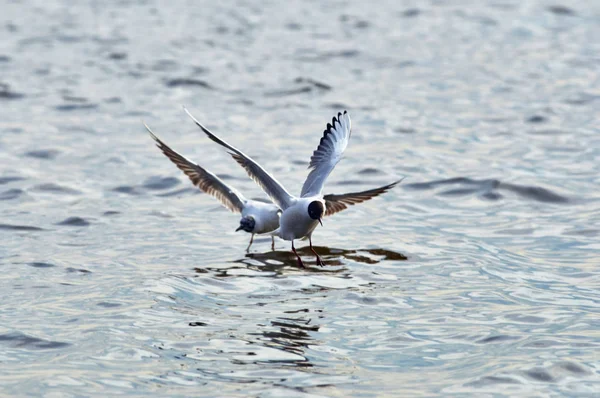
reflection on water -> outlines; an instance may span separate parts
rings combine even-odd
[[[305,351],[308,346],[317,344],[310,334],[312,332],[316,332],[320,329],[318,325],[310,324],[313,319],[300,318],[279,317],[271,321],[271,325],[279,330],[264,330],[259,336],[259,340],[264,346],[282,350],[300,357],[296,359],[284,361],[277,360],[268,362],[281,362],[301,368],[312,367],[313,365],[305,356]]]
[[[376,264],[381,261],[390,260],[407,260],[407,257],[400,253],[384,249],[366,249],[350,250],[317,246],[312,246],[321,257],[326,267],[318,267],[311,258],[314,260],[314,256],[309,247],[298,248],[297,251],[300,256],[308,258],[305,264],[313,272],[335,273],[344,271],[345,260],[351,260],[358,263],[369,264]],[[237,263],[244,263],[250,266],[255,266],[260,265],[262,269],[269,271],[275,271],[279,268],[291,266],[298,267],[295,255],[290,251],[269,251],[262,253],[247,253],[245,259],[236,260]],[[331,269],[325,268],[328,266],[337,266],[342,268]]]

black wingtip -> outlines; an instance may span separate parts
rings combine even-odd
[[[388,190],[393,188],[402,182],[405,178],[406,177],[402,177],[402,178],[388,185],[385,189]]]

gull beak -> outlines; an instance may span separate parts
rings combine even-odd
[[[236,232],[243,229],[242,226],[240,226],[234,231]]]
[[[323,225],[322,220],[319,218],[318,220],[321,225],[322,227]]]

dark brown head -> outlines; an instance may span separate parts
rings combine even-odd
[[[314,201],[309,204],[308,209],[308,213],[311,218],[315,220],[318,220],[321,225],[322,225],[321,219],[323,216],[325,211],[325,207],[322,201]]]
[[[250,216],[246,216],[240,219],[240,225],[236,230],[236,232],[240,230],[243,230],[247,232],[252,233],[255,227],[255,221],[254,217]]]

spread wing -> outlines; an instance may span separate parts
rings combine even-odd
[[[347,146],[351,133],[351,120],[346,110],[344,113],[338,113],[338,116],[333,118],[331,124],[328,123],[318,146],[311,158],[309,166],[310,172],[302,188],[301,197],[306,197],[320,195],[325,181],[340,159]]]
[[[277,206],[284,210],[293,204],[295,198],[287,192],[283,186],[257,163],[252,159],[234,147],[230,145],[215,135],[194,118],[188,110],[184,108],[185,111],[202,131],[213,141],[228,149],[231,155],[237,162],[241,166],[245,169],[248,174],[263,190]]]
[[[144,124],[157,146],[162,152],[166,156],[182,171],[187,175],[194,185],[203,191],[219,200],[225,207],[235,213],[241,213],[246,201],[243,195],[234,188],[228,185],[212,173],[193,163],[186,158],[170,148],[155,135],[148,126]]]
[[[403,180],[399,180],[395,182],[378,188],[364,191],[342,194],[338,195],[334,194],[329,194],[324,196],[326,210],[325,215],[328,216],[344,210],[349,206],[369,200],[386,192],[401,182]]]

